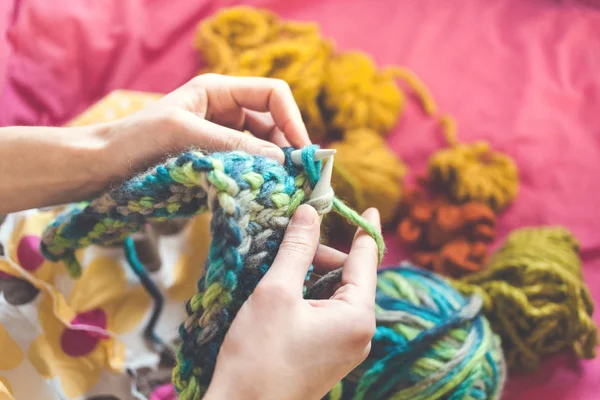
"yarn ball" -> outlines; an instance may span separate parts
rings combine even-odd
[[[405,101],[404,96],[392,75],[384,71],[380,71],[369,56],[360,52],[354,51],[339,54],[331,58],[327,64],[323,95],[323,106],[330,129],[337,132],[345,132],[349,130],[367,128],[382,134],[387,134],[397,122]]]
[[[325,135],[326,127],[318,102],[325,74],[325,69],[333,44],[321,36],[318,26],[312,23],[283,21],[269,11],[243,6],[223,9],[200,23],[195,40],[195,47],[202,53],[206,68],[201,72],[211,72],[239,76],[255,76],[275,78],[286,81],[289,85],[313,140],[317,141]]]
[[[499,338],[494,334],[487,319],[481,313],[482,299],[477,295],[465,297],[455,290],[446,280],[430,272],[405,263],[399,267],[384,270],[379,273],[377,282],[376,313],[377,326],[369,356],[364,362],[333,388],[326,398],[331,400],[350,399],[358,400],[399,399],[499,399],[505,382],[506,369]]]
[[[431,156],[428,162],[428,172],[432,189],[446,194],[456,202],[478,201],[486,204],[496,211],[502,210],[512,203],[518,193],[518,172],[514,161],[508,155],[492,151],[488,143],[479,142],[474,144],[457,144],[449,148],[438,151]]]
[[[379,68],[367,54],[359,51],[337,52],[334,43],[321,35],[318,25],[306,22],[286,21],[269,11],[245,6],[237,6],[222,9],[199,24],[194,42],[194,46],[202,56],[205,66],[201,71],[240,76],[261,76],[285,80],[290,86],[313,141],[321,143],[325,140],[337,139],[347,131],[357,129],[371,129],[382,135],[389,133],[401,115],[406,96],[397,80],[402,80],[415,92],[427,114],[435,114],[435,105],[432,97],[416,75],[407,69],[396,66]]]
[[[521,228],[511,233],[501,248],[493,257],[487,269],[479,273],[467,276],[455,283],[456,287],[465,294],[478,293],[484,300],[484,311],[494,330],[501,337],[509,367],[520,369],[535,369],[544,356],[571,348],[577,356],[587,359],[595,357],[598,343],[598,328],[592,319],[593,307],[591,296],[582,276],[582,262],[578,254],[579,244],[569,231],[561,227]]]
[[[394,217],[401,199],[402,189],[401,184],[407,169],[398,157],[386,144],[383,138],[373,130],[367,129],[356,129],[346,133],[343,140],[331,143],[329,147],[336,149],[335,160],[333,166],[332,185],[337,196],[354,209],[361,212],[370,207],[376,207],[379,211],[382,223],[389,223]],[[325,220],[326,228],[345,237],[352,237],[354,230],[347,229],[347,225],[335,215],[331,215]]]
[[[489,245],[495,238],[496,217],[493,211],[485,204],[473,201],[462,204],[453,204],[442,197],[429,198],[423,190],[415,188],[408,191],[403,197],[400,209],[400,221],[397,227],[397,236],[400,242],[408,248],[410,260],[422,267],[443,275],[458,278],[466,274],[481,270],[487,262]]]
[[[265,10],[258,10],[252,7],[240,6],[222,10],[214,14],[211,18],[204,20],[199,23],[196,35],[193,44],[196,49],[202,52],[203,59],[211,68],[214,73],[228,74],[235,64],[235,59],[239,53],[245,50],[257,47],[271,40],[277,34],[278,19],[274,14]]]

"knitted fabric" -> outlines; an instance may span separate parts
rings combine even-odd
[[[320,162],[312,162],[316,146],[308,146],[302,150],[303,167],[294,166],[289,157],[291,149],[285,149],[288,156],[284,167],[273,160],[240,152],[218,153],[207,155],[197,152],[188,152],[124,183],[119,187],[90,202],[70,206],[49,225],[42,238],[42,252],[50,260],[63,260],[71,275],[79,275],[80,269],[74,250],[93,244],[110,245],[125,243],[126,254],[133,269],[139,272],[142,267],[135,252],[135,244],[129,236],[147,223],[191,216],[210,210],[212,214],[211,229],[213,238],[205,275],[198,283],[198,293],[185,305],[190,317],[180,327],[182,345],[178,354],[178,364],[174,371],[174,382],[182,399],[194,399],[204,393],[211,379],[219,348],[231,322],[239,309],[271,265],[291,216],[300,204],[309,203],[321,214],[334,210],[365,230],[378,242],[380,261],[383,256],[384,244],[380,234],[355,212],[333,196],[333,191],[320,198],[308,199],[319,178]]]
[[[452,399],[499,399],[504,385],[506,370],[499,338],[493,333],[487,320],[481,313],[482,299],[476,295],[469,298],[463,297],[444,279],[430,272],[417,268],[405,263],[399,267],[384,270],[379,273],[377,285],[376,310],[377,326],[368,358],[329,393],[328,400],[352,399],[356,400],[401,399],[411,400]]]

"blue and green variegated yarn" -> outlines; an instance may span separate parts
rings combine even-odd
[[[292,165],[290,154],[293,149],[286,149],[286,163],[282,166],[274,160],[241,152],[216,153],[209,155],[198,152],[187,152],[145,173],[126,182],[93,201],[70,206],[48,226],[42,237],[42,252],[49,259],[55,261],[63,260],[73,277],[79,275],[81,269],[74,254],[77,249],[93,244],[108,245],[123,243],[132,267],[144,283],[147,279],[131,245],[129,236],[143,227],[147,222],[189,217],[210,210],[212,214],[211,226],[212,240],[205,275],[198,283],[198,292],[186,305],[189,316],[180,329],[182,344],[178,354],[178,364],[174,372],[174,381],[181,399],[196,398],[204,393],[211,379],[219,348],[231,322],[239,309],[271,265],[291,216],[300,203],[309,203],[321,214],[334,210],[372,235],[378,243],[381,260],[384,249],[383,239],[374,227],[333,196],[333,191],[319,198],[310,199],[310,195],[319,178],[321,163],[313,161],[317,146],[307,146],[302,151],[303,167]],[[145,288],[152,290],[152,284],[146,281]]]
[[[205,275],[198,283],[198,292],[186,305],[188,316],[179,329],[182,340],[172,378],[181,400],[201,399],[211,380],[218,352],[233,318],[271,265],[293,211],[302,203],[309,202],[322,214],[333,209],[374,236],[383,255],[383,240],[375,229],[332,195],[309,200],[310,193],[319,178],[320,164],[312,162],[315,145],[303,149],[303,168],[292,165],[289,156],[291,149],[286,149],[287,161],[283,166],[272,160],[239,152],[205,154],[198,152],[187,152],[125,183],[93,201],[70,206],[49,225],[42,239],[42,251],[49,260],[63,260],[73,275],[78,275],[80,267],[75,256],[75,250],[92,244],[109,245],[127,242],[130,235],[151,221],[188,217],[207,211],[212,212],[211,231],[213,237]],[[493,399],[498,397],[504,382],[504,364],[498,341],[479,312],[480,303],[477,297],[466,299],[435,275],[407,265],[380,274],[378,284],[377,329],[371,353],[367,360],[327,394],[331,400],[348,399]],[[322,279],[334,279],[339,278],[339,272]],[[317,295],[313,289],[307,296]]]
[[[478,297],[464,298],[447,281],[433,273],[407,264],[398,267],[384,270],[378,276],[376,306],[377,329],[372,342],[372,351],[366,360],[328,394],[328,400],[352,399],[376,400],[381,399],[430,400],[437,399],[460,400],[479,400],[500,398],[505,378],[505,366],[499,338],[491,331],[489,323],[481,313],[482,300]]]

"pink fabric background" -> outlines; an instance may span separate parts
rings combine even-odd
[[[520,166],[522,187],[517,203],[500,219],[500,238],[514,228],[525,225],[564,224],[581,239],[586,278],[596,300],[600,304],[600,188],[597,177],[600,167],[600,1],[516,0],[495,1],[441,0],[259,0],[243,2],[272,9],[287,18],[319,21],[325,34],[336,39],[341,49],[359,48],[372,54],[379,64],[395,63],[410,67],[426,82],[443,110],[454,114],[459,122],[460,140],[488,139],[494,146],[514,156]],[[219,7],[241,3],[237,1],[177,0],[0,0],[0,125],[23,124],[62,124],[111,90],[120,88],[167,92],[193,76],[197,68],[196,54],[190,46],[196,23]],[[561,354],[537,373],[511,377],[506,393],[506,399],[597,399],[600,392],[600,360],[580,362]],[[443,144],[438,129],[412,105],[388,142],[414,170],[423,167],[429,154]],[[401,256],[391,240],[387,263],[395,263]]]

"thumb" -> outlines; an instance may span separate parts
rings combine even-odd
[[[261,282],[261,284],[271,284],[288,288],[295,294],[297,293],[302,295],[302,289],[309,267],[313,261],[318,246],[320,230],[320,224],[317,212],[313,207],[305,204],[300,206],[294,214],[285,234],[275,259],[271,267]]]

